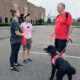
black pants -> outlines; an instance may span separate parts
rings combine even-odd
[[[66,46],[67,40],[61,39],[55,39],[55,45],[56,49],[60,52],[62,52],[63,50]],[[64,51],[64,52],[65,52],[66,51]]]
[[[16,43],[16,44],[11,45],[11,50],[10,63],[11,67],[14,67],[14,63],[17,63],[18,61],[18,54],[20,47],[21,44],[20,43]]]

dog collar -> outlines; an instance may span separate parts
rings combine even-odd
[[[62,56],[57,55],[53,57],[51,61],[51,62],[55,67],[56,65],[56,60]]]

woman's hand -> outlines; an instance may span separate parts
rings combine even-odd
[[[22,33],[22,36],[25,36],[25,33]]]
[[[20,31],[15,31],[16,35],[19,36],[24,36],[26,34],[22,33],[18,32]]]

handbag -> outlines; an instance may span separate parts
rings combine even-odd
[[[21,45],[26,45],[27,42],[26,41],[25,37],[23,36],[22,35],[21,41]],[[24,33],[24,31],[21,32]]]

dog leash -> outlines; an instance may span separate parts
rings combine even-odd
[[[64,51],[66,50],[67,46],[57,55],[61,56]],[[71,38],[70,37],[68,41],[67,42],[68,45],[69,40],[72,44],[73,42]]]
[[[56,63],[55,63],[57,59],[57,58],[61,57],[62,53],[64,52],[67,47],[67,45],[60,53],[52,58],[51,62],[55,67],[56,65]],[[70,40],[71,44],[73,42],[72,39],[70,39],[66,42],[68,43]]]

